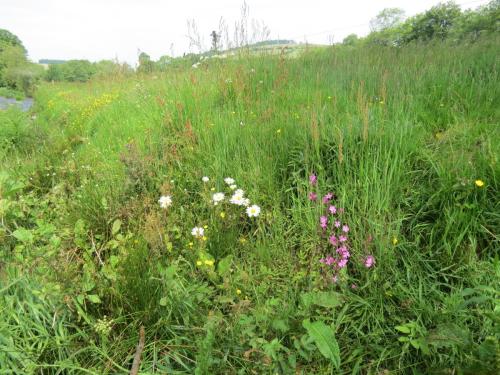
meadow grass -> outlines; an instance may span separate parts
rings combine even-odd
[[[95,80],[82,84],[45,84],[36,89],[35,119],[16,110],[0,112],[1,170],[0,374],[128,373],[142,325],[146,335],[140,373],[264,374],[496,373],[500,364],[498,321],[500,268],[498,258],[500,218],[499,191],[499,113],[498,38],[493,37],[470,45],[418,45],[397,49],[372,47],[312,49],[295,58],[248,55],[204,62],[197,69],[176,67],[167,73]],[[336,193],[335,204],[345,210],[343,221],[349,224],[351,260],[337,283],[332,282],[319,261],[323,250],[319,224],[320,206],[308,200],[311,173],[318,175],[318,191]],[[210,188],[230,194],[222,179],[230,176],[262,210],[258,218],[248,218],[232,206],[212,206]],[[191,228],[205,224],[206,241],[192,239]],[[157,203],[160,195],[172,195],[173,205],[164,211]],[[374,267],[366,268],[362,263],[368,253],[376,258]],[[327,340],[322,342],[310,327],[320,327]]]

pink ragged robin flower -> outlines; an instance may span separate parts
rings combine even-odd
[[[340,235],[339,237],[339,241],[341,242],[345,242],[347,241],[347,237],[344,235]]]
[[[338,242],[338,241],[335,235],[331,235],[329,238],[329,241],[331,245],[336,246]]]
[[[328,209],[329,213],[333,215],[337,213],[337,208],[335,206],[331,205]]]
[[[328,203],[333,197],[333,193],[329,192],[323,197],[322,201],[324,204]]]
[[[321,216],[320,219],[320,224],[321,228],[326,229],[328,222],[328,218],[325,216]]]
[[[373,255],[368,255],[365,259],[364,263],[365,267],[370,268],[375,264],[375,259]]]
[[[343,225],[342,227],[342,231],[346,233],[350,232],[349,231],[349,226],[347,225]]]
[[[336,220],[334,223],[334,226],[337,228],[339,228],[341,225],[340,221]]]
[[[309,200],[312,201],[316,201],[317,199],[317,194],[313,192],[309,193]]]
[[[311,174],[309,177],[309,181],[312,186],[313,184],[313,186],[317,184],[317,176],[315,174]]]

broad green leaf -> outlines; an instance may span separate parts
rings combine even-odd
[[[120,230],[122,223],[122,221],[118,219],[114,221],[112,227],[112,235],[115,236]]]
[[[167,297],[162,297],[159,302],[160,305],[162,306],[166,306],[167,304]]]
[[[98,295],[93,294],[91,295],[87,295],[87,299],[91,302],[95,304],[97,304],[101,303],[101,301]]]
[[[403,325],[401,326],[396,326],[395,329],[403,333],[408,334],[411,332],[409,327],[405,326],[407,325]]]
[[[13,232],[13,236],[18,240],[24,243],[31,243],[34,241],[34,237],[32,232],[31,231],[24,228],[19,228]]]
[[[304,328],[306,329],[308,333],[313,339],[317,347],[321,353],[325,358],[330,359],[335,368],[339,369],[340,365],[340,351],[337,342],[335,338],[333,329],[322,322],[318,321],[311,323],[309,319],[307,319],[302,322]]]

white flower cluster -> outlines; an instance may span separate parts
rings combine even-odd
[[[172,199],[170,195],[165,195],[167,196],[161,196],[159,200],[158,201],[160,205],[161,208],[166,209],[172,205]]]

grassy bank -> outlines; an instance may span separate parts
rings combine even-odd
[[[45,84],[36,93],[36,119],[16,111],[1,112],[1,206],[0,362],[3,373],[126,373],[130,370],[141,325],[146,328],[141,373],[251,374],[255,373],[352,374],[407,373],[493,373],[499,364],[499,262],[499,112],[498,39],[491,39],[466,46],[431,45],[390,48],[335,48],[307,52],[293,60],[276,56],[253,56],[205,62],[196,69],[179,69],[163,74],[91,81],[84,84]],[[250,218],[244,207],[228,202],[234,192],[224,180],[228,176],[262,212]],[[340,254],[331,243],[330,235],[347,237],[348,264],[338,269],[325,264],[328,257]],[[226,200],[214,206],[213,193],[225,192]],[[162,209],[158,198],[169,195],[173,204]],[[204,236],[192,237],[193,227],[204,228]],[[335,194],[329,203],[321,203],[327,191]],[[327,217],[326,230],[319,225],[322,215]],[[333,205],[336,213],[325,213]]]

